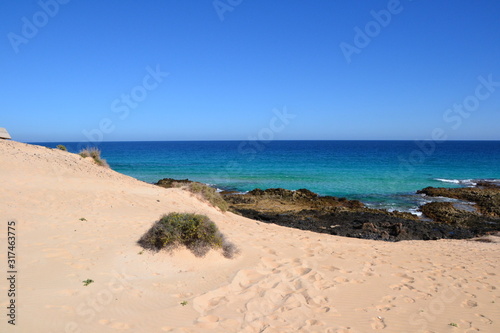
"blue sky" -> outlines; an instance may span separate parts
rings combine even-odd
[[[20,141],[234,140],[272,133],[274,139],[431,139],[436,128],[449,139],[500,139],[500,2],[496,0],[433,1],[429,0],[372,1],[350,0],[287,1],[240,0],[194,1],[182,0],[118,1],[70,0],[2,1],[0,5],[0,97],[0,127],[6,127],[14,138]],[[276,126],[276,114],[285,111],[294,116]]]

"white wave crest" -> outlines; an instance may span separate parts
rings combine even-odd
[[[446,183],[451,183],[459,185],[471,186],[475,186],[477,183],[477,181],[472,179],[467,179],[461,180],[455,179],[451,179],[435,178],[434,180]]]

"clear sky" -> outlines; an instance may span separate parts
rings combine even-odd
[[[245,140],[252,136],[279,139],[431,139],[435,130],[450,139],[500,139],[500,0],[402,0],[398,1],[324,0],[311,1],[297,0],[197,0],[109,0],[24,0],[0,2],[0,127],[6,127],[17,141],[236,140]]]

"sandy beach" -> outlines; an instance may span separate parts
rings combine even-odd
[[[53,149],[10,141],[0,140],[0,232],[2,281],[7,279],[7,224],[15,221],[16,243],[16,293],[14,298],[8,298],[9,285],[1,283],[0,305],[2,309],[1,332],[294,332],[468,332],[500,332],[500,243],[490,236],[492,242],[460,240],[381,242],[339,237],[287,228],[258,222],[228,212],[224,213],[186,191],[154,186],[96,165],[92,159]],[[172,254],[145,252],[136,242],[161,215],[170,212],[205,213],[242,252],[233,259],[227,259],[213,250],[205,258],[197,258],[185,249]],[[15,326],[8,323],[9,301],[15,298],[16,311]],[[95,281],[87,286],[81,282],[88,279]]]

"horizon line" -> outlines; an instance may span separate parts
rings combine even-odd
[[[410,142],[420,141],[429,142],[443,143],[446,142],[468,142],[472,141],[485,142],[493,142],[500,141],[500,139],[458,139],[440,140],[438,141],[430,139],[289,139],[285,140],[272,140],[266,141],[267,143],[276,142],[322,141],[326,142],[329,141],[355,141],[362,142],[360,141],[387,142],[391,141]],[[192,140],[129,140],[107,141],[94,142],[90,141],[66,141],[62,140],[56,141],[17,141],[28,144],[32,143],[88,143],[97,145],[103,143],[112,143],[135,142],[233,142],[256,141],[264,141],[262,140],[236,139],[217,139],[207,140],[194,139]]]

